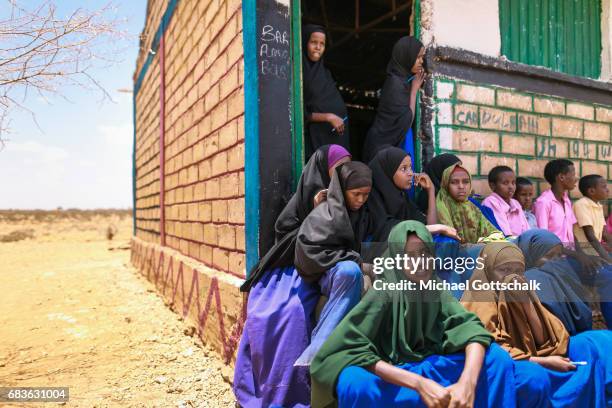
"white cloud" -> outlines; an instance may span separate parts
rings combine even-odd
[[[97,127],[97,131],[103,138],[106,143],[112,147],[117,147],[122,148],[131,147],[133,139],[133,128],[131,123],[125,123],[118,125],[101,125]]]
[[[33,141],[17,142],[9,141],[6,143],[5,154],[17,154],[34,161],[38,163],[56,163],[61,162],[68,158],[69,154],[65,149],[50,145],[45,145],[39,142]]]

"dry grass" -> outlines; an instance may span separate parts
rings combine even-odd
[[[184,335],[185,321],[166,306],[153,285],[129,264],[129,243],[132,231],[132,220],[129,211],[104,210],[84,211],[0,211],[0,235],[28,229],[33,230],[34,238],[0,244],[2,299],[0,303],[0,385],[9,386],[70,386],[70,400],[65,407],[113,407],[130,408],[155,407],[234,407],[234,400],[228,380],[231,376],[231,368],[224,365],[216,353],[206,347],[197,336]],[[114,238],[109,241],[109,230]]]
[[[0,210],[0,222],[12,223],[27,222],[55,222],[68,220],[79,221],[89,221],[95,218],[105,217],[109,217],[113,216],[123,220],[132,216],[132,209],[99,209],[87,210],[73,209],[41,210],[17,210],[9,209],[7,210]]]
[[[15,230],[7,234],[3,235],[0,234],[0,243],[15,242],[22,241],[20,240],[30,239],[34,238],[35,234],[34,233],[34,229],[29,228],[27,229],[21,229]]]

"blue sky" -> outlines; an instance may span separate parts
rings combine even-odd
[[[0,151],[0,209],[15,208],[26,209],[83,208],[126,208],[132,205],[131,183],[132,121],[132,93],[118,93],[118,89],[132,89],[132,80],[138,48],[138,37],[145,22],[146,0],[125,0],[116,2],[118,17],[128,19],[123,28],[129,32],[130,36],[121,47],[120,62],[108,68],[92,71],[96,78],[110,94],[114,101],[101,101],[101,94],[97,91],[86,91],[80,88],[66,89],[64,93],[70,101],[51,95],[47,101],[35,94],[27,100],[25,105],[35,113],[38,127],[28,113],[15,111],[11,116],[11,134],[7,135],[8,141],[4,150]],[[57,12],[66,13],[77,8],[98,9],[106,5],[107,1],[83,1],[62,0]],[[6,16],[6,2],[0,9],[1,15]]]

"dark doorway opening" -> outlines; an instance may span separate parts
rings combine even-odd
[[[374,118],[382,86],[386,75],[386,68],[394,43],[403,36],[410,34],[412,0],[301,0],[302,24],[313,23],[325,27],[327,32],[327,42],[324,56],[326,65],[332,73],[343,98],[347,106],[351,139],[351,151],[357,161],[362,158],[362,149],[366,134]]]

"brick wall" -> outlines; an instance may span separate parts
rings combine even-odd
[[[159,243],[160,223],[160,169],[159,147],[160,123],[159,114],[160,110],[159,97],[159,60],[154,58],[142,83],[140,90],[136,96],[136,136],[135,147],[136,183],[135,219],[136,235],[145,241]]]
[[[217,270],[228,272],[238,276],[244,276],[245,260],[244,219],[244,91],[241,1],[237,0],[180,0],[165,33],[165,201],[165,221],[166,245]],[[137,124],[136,162],[137,168],[136,235],[145,240],[159,243],[159,185],[160,85],[159,56],[155,55],[136,100]],[[151,3],[144,32],[150,32],[147,24],[154,23],[163,12],[153,11],[153,7],[165,8],[165,4]]]
[[[543,170],[546,163],[553,158],[569,158],[575,163],[578,176],[596,173],[612,181],[612,146],[611,141],[612,107],[578,102],[540,94],[521,92],[511,89],[466,82],[438,76],[434,83],[434,99],[436,114],[434,126],[436,154],[450,152],[459,155],[474,177],[474,191],[482,195],[488,195],[490,191],[486,180],[489,170],[496,165],[507,165],[515,170],[517,175],[530,178],[536,185],[539,192],[549,187],[543,179]],[[577,187],[571,194],[572,198],[582,197]],[[612,185],[609,192],[612,199]]]

